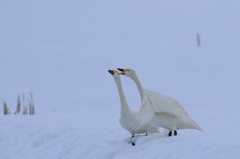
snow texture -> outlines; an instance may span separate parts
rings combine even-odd
[[[0,159],[7,159],[114,159],[135,159],[139,158],[156,159],[187,159],[191,158],[198,159],[240,159],[240,141],[238,137],[240,130],[239,118],[240,106],[240,73],[240,18],[239,1],[207,1],[203,0],[189,1],[142,1],[95,1],[55,1],[32,1],[28,0],[16,1],[8,1],[2,0],[0,4],[0,94],[0,98],[6,101],[12,114],[6,115],[0,114]],[[119,125],[120,105],[117,89],[112,76],[106,71],[117,68],[134,68],[144,88],[173,97],[179,101],[189,114],[202,128],[204,132],[193,130],[179,130],[177,136],[169,137],[163,134],[163,127],[160,134],[139,135],[134,138],[136,145],[131,146],[131,135]],[[140,96],[133,81],[127,77],[121,76],[123,87],[129,106],[134,110],[140,110]],[[36,115],[22,115],[23,107],[20,114],[14,115],[17,104],[17,96],[23,93],[27,96],[30,91],[33,91]],[[200,34],[200,46],[198,46],[197,38]]]

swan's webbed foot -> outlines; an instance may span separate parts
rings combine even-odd
[[[169,131],[168,136],[172,136],[172,131]]]
[[[177,136],[177,131],[175,129],[174,134],[174,136]]]
[[[148,135],[146,131],[145,137],[146,136]]]

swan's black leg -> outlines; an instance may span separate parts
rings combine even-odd
[[[177,135],[177,131],[175,129],[174,134],[176,137]]]
[[[146,131],[145,137],[146,136],[148,135]]]
[[[132,141],[131,140],[132,146],[135,146],[135,143]],[[131,137],[134,138],[134,136]]]
[[[168,134],[168,136],[172,136],[172,132],[171,130]]]

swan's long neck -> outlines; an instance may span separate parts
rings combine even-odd
[[[125,114],[126,113],[130,112],[130,109],[127,103],[123,90],[121,80],[119,76],[118,78],[116,77],[114,78],[118,89],[120,99],[121,107],[121,115]]]
[[[143,88],[141,83],[137,75],[135,74],[131,77],[130,77],[135,83],[138,89],[140,96],[141,96],[141,100],[143,100]]]

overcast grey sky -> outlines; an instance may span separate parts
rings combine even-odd
[[[135,69],[144,87],[177,98],[183,105],[194,106],[208,106],[215,105],[224,106],[239,105],[240,88],[239,84],[240,78],[239,74],[240,28],[239,10],[240,2],[236,1],[212,1],[202,0],[192,1],[188,0],[184,1],[79,1],[32,1],[28,0],[16,1],[2,0],[0,4],[0,71],[1,75],[0,82],[0,98],[4,98],[14,109],[18,93],[26,93],[33,89],[36,107],[49,107],[78,105],[83,106],[114,106],[119,104],[117,90],[114,82],[107,70],[119,67]],[[128,77],[122,77],[123,86],[130,106],[139,107],[140,98],[133,82]],[[199,32],[201,39],[201,47],[197,47],[196,36]]]

